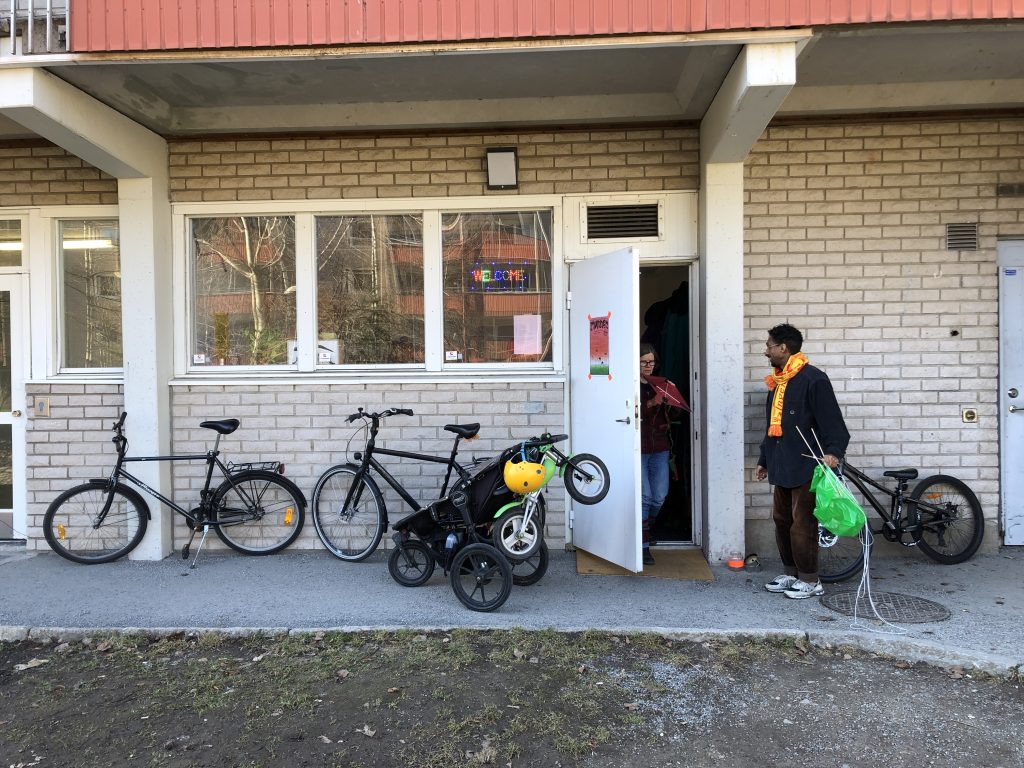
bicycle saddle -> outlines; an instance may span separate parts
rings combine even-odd
[[[214,430],[222,435],[232,434],[239,426],[239,420],[235,419],[224,419],[222,420],[205,421],[200,423],[200,427]]]
[[[916,479],[918,476],[918,469],[909,468],[905,469],[884,471],[883,475],[894,479],[909,480]]]
[[[445,425],[444,430],[454,433],[465,439],[469,439],[474,437],[478,434],[480,427],[480,423],[473,423],[463,425],[453,424]]]

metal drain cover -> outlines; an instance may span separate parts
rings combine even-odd
[[[873,602],[878,615],[886,621],[908,623],[923,623],[943,621],[950,617],[950,611],[940,604],[919,597],[886,592],[872,592]],[[867,619],[874,618],[875,614],[867,597],[863,595],[856,601],[856,590],[850,591],[832,592],[821,598],[821,604],[834,611],[847,616],[853,616],[855,600],[857,616]]]

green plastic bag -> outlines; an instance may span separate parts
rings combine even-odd
[[[814,514],[824,528],[841,537],[854,537],[858,535],[866,523],[866,515],[849,490],[837,477],[831,469],[819,464],[815,469],[810,487],[816,498]]]

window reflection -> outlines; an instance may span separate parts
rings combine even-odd
[[[295,294],[295,225],[293,216],[252,216],[196,219],[192,221],[194,303],[192,364],[197,365],[262,365],[287,363],[295,344],[296,313]]]
[[[551,285],[551,213],[547,211],[445,214],[442,218],[444,293],[444,346],[446,362],[536,362],[552,360]]]
[[[424,360],[424,297],[423,226],[421,217],[409,215],[357,215],[353,216],[325,216],[316,218],[317,269],[318,364],[422,364]]]
[[[60,254],[63,273],[63,319],[64,331],[62,347],[63,366],[69,368],[113,368],[122,366],[121,282],[118,221],[114,220],[90,220],[86,221],[60,221],[59,226]]]

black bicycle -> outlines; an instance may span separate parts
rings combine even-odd
[[[896,481],[895,489],[887,488],[844,460],[836,472],[851,482],[879,516],[881,525],[877,530],[871,527],[871,533],[907,547],[916,546],[929,557],[942,564],[956,564],[966,561],[976,552],[982,541],[984,532],[984,518],[981,506],[975,494],[963,481],[949,475],[936,475],[925,478],[908,494],[909,482],[918,478],[918,471],[912,468],[884,471],[883,475]],[[865,531],[857,537],[839,537],[819,525],[819,578],[825,582],[838,582],[854,576],[863,568]],[[877,494],[890,497],[888,509],[878,500]],[[869,516],[868,526],[877,521]]]
[[[113,427],[117,460],[109,478],[91,480],[62,493],[49,506],[43,518],[44,536],[50,547],[61,556],[78,563],[90,564],[111,562],[131,552],[143,538],[151,515],[147,503],[131,485],[138,486],[185,518],[192,534],[180,553],[185,560],[197,531],[202,530],[203,535],[195,554],[197,559],[211,527],[227,546],[247,555],[266,555],[278,552],[292,543],[299,535],[303,524],[306,502],[302,491],[283,475],[283,466],[277,462],[224,464],[218,456],[221,436],[233,433],[240,426],[237,419],[203,421],[200,426],[218,433],[213,449],[203,454],[127,457],[128,442],[123,429],[127,414],[123,413]],[[200,493],[199,505],[189,510],[162,495],[125,469],[124,463],[203,460],[207,465],[205,483]],[[224,479],[216,488],[211,488],[215,467]]]

